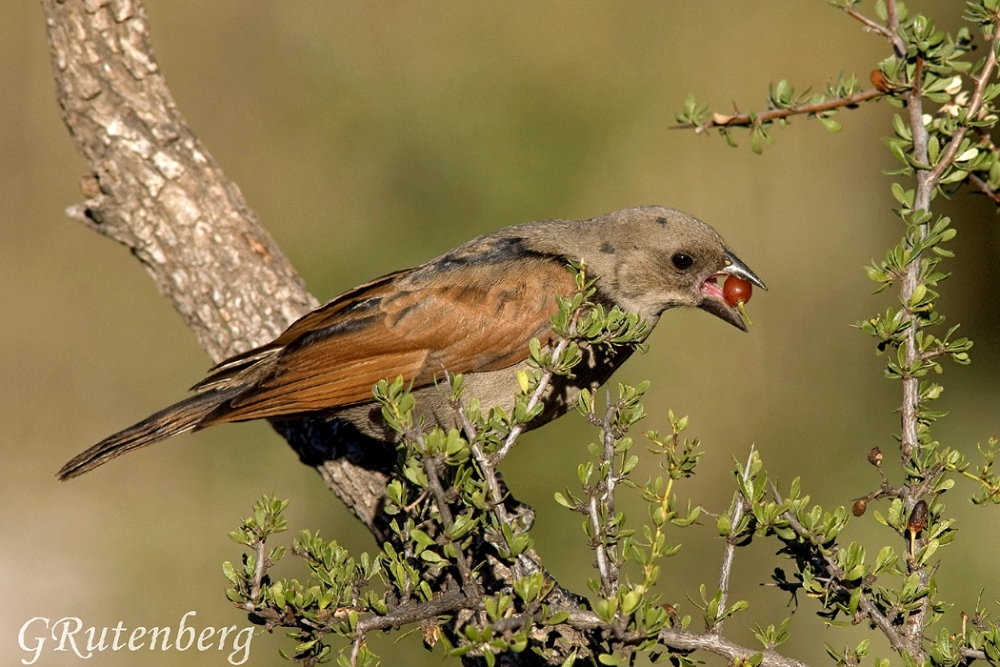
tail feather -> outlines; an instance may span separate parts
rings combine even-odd
[[[106,438],[66,463],[57,475],[60,480],[71,479],[89,471],[127,452],[152,444],[181,433],[196,429],[205,418],[224,403],[244,391],[246,387],[234,387],[227,389],[212,390],[197,394],[170,406],[127,428]]]

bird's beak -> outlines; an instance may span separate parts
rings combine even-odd
[[[711,313],[742,330],[747,331],[747,325],[738,308],[731,306],[724,298],[722,288],[717,284],[717,279],[724,275],[732,275],[751,283],[765,290],[767,289],[765,285],[748,266],[732,253],[728,249],[725,253],[725,265],[721,270],[707,278],[700,286],[700,290],[703,297],[698,307]]]

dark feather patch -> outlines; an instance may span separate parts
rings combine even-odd
[[[371,325],[381,319],[381,315],[368,315],[370,316],[339,320],[323,328],[309,332],[305,334],[286,347],[288,351],[298,348],[304,347],[331,337],[351,334],[363,331]]]
[[[528,249],[524,243],[524,239],[520,237],[505,237],[493,240],[488,245],[482,246],[463,247],[445,255],[430,265],[436,271],[449,271],[472,265],[498,264],[529,257],[546,258],[550,256]]]

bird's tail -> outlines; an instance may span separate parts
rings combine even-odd
[[[196,429],[205,418],[224,403],[242,392],[246,388],[232,387],[227,389],[219,389],[202,392],[172,405],[152,415],[140,422],[108,437],[77,456],[64,465],[57,475],[61,481],[79,476],[125,453],[160,441],[175,435]]]

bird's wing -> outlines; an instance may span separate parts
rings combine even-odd
[[[528,357],[528,341],[534,336],[546,343],[551,335],[549,318],[557,311],[556,295],[571,296],[575,289],[574,276],[560,262],[545,258],[524,257],[511,262],[472,264],[437,271],[413,270],[397,273],[352,290],[296,322],[267,348],[266,353],[274,356],[268,375],[201,426],[213,423],[282,416],[316,410],[328,410],[370,401],[372,386],[381,380],[401,377],[415,387],[428,385],[445,373],[498,370],[512,365]],[[216,375],[228,375],[253,362],[262,353],[253,351],[221,366]]]

